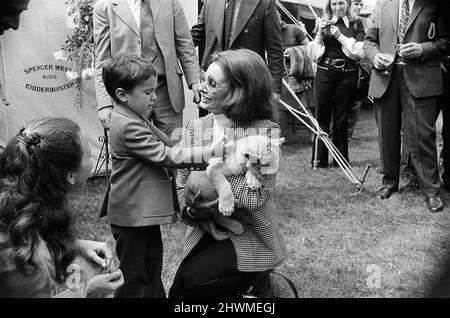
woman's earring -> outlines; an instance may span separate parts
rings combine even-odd
[[[72,173],[73,172],[68,172],[67,176],[67,180],[69,184],[74,185],[75,185],[76,181],[76,174]]]

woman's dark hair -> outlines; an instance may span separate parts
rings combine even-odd
[[[155,68],[149,60],[136,55],[128,54],[120,54],[105,62],[102,69],[102,78],[107,92],[115,101],[120,103],[116,95],[116,89],[121,88],[128,92],[132,90],[136,86],[148,79],[152,77],[157,77],[157,72]]]
[[[216,63],[220,67],[224,74],[230,87],[230,91],[225,101],[224,113],[227,117],[235,122],[250,122],[256,119],[265,119],[274,120],[274,112],[275,102],[273,98],[273,80],[269,70],[264,60],[256,52],[246,49],[241,49],[233,51],[226,51],[214,54],[211,59],[211,63]]]
[[[67,178],[68,172],[77,170],[81,163],[83,153],[80,137],[80,127],[74,122],[66,118],[48,117],[31,121],[9,142],[3,154],[0,166],[0,233],[6,234],[6,240],[0,244],[0,252],[11,254],[15,265],[20,272],[26,275],[36,275],[39,279],[48,272],[56,282],[62,282],[66,275],[66,268],[72,262],[75,255],[74,239],[71,216],[65,206],[66,196],[69,185]],[[49,250],[52,261],[48,268],[42,268],[41,262],[35,260],[41,255],[35,255],[36,250],[44,242]]]
[[[356,20],[357,16],[353,13],[352,6],[352,0],[344,0],[347,2],[348,6],[346,13],[346,17],[347,16],[349,21],[352,22]],[[328,0],[325,6],[323,14],[326,20],[331,20],[333,16],[333,13],[331,7],[331,0]]]

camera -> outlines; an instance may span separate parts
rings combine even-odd
[[[326,21],[326,24],[324,28],[322,29],[325,30],[329,31],[331,26],[335,24],[331,21]]]
[[[335,24],[331,21],[326,21],[326,25],[323,27],[322,32],[323,35],[330,35],[330,27]]]

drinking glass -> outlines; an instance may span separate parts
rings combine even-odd
[[[400,50],[403,45],[404,44],[400,43],[396,45],[396,50],[399,57],[399,59],[397,63],[398,64],[402,65],[406,65],[406,61],[405,63],[403,56],[400,54]]]
[[[383,75],[391,75],[392,73],[395,56],[394,56],[390,54],[384,54],[383,57],[385,61],[384,70],[380,73]]]

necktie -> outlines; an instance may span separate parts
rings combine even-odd
[[[405,34],[409,15],[409,0],[402,0],[402,3],[400,21],[398,35],[398,43],[403,44]]]
[[[142,0],[141,5],[140,23],[141,45],[141,56],[148,59],[152,62],[154,61],[157,55],[157,44],[156,39],[154,33],[154,28],[152,12],[150,7],[149,0]]]
[[[234,0],[228,0],[225,12],[224,29],[224,41],[223,50],[228,50],[229,48],[229,43],[231,32],[234,7]]]

